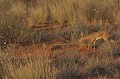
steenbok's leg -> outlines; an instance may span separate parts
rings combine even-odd
[[[88,48],[87,48],[89,51],[90,47],[91,42],[88,43]]]
[[[95,45],[96,41],[94,41],[94,53],[95,51]]]
[[[115,41],[114,40],[110,40],[110,41],[115,47]]]
[[[112,55],[112,48],[109,40],[105,40],[109,46],[110,48],[110,49]]]

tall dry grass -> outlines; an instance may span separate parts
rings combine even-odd
[[[24,50],[25,49],[21,47],[17,49],[16,50],[16,45],[11,45],[10,47],[3,52],[2,50],[0,53],[1,53],[0,56],[0,78],[3,79],[56,79],[56,74],[57,76],[56,71],[57,71],[56,68],[51,66],[51,59],[48,59],[50,58],[46,55],[40,55],[38,54],[38,55],[34,56],[30,55],[32,56],[27,55],[27,51],[28,53],[32,51],[34,51],[31,53],[37,53],[36,49],[37,47],[32,46],[35,47],[27,50],[28,51]],[[45,52],[44,53],[48,51],[44,49],[42,51],[38,51],[39,53],[43,52],[41,53]],[[18,53],[20,55],[15,55]],[[21,53],[25,52],[24,53],[24,54]],[[40,57],[36,57],[38,56],[39,55],[39,56]]]
[[[100,25],[102,29],[106,28],[106,23],[110,22],[107,20],[111,20],[112,18],[112,22],[119,22],[119,9],[120,3],[119,5],[119,0],[114,1],[114,0],[94,0],[86,0],[88,1],[80,0],[59,0],[61,1],[57,0],[35,0],[37,1],[31,0],[26,1],[24,0],[10,0],[12,1],[6,0],[7,1],[1,0],[0,8],[1,12],[0,11],[1,18],[0,16],[1,20],[0,27],[3,26],[8,26],[9,24],[10,28],[12,26],[19,27],[31,27],[37,24],[38,24],[46,22],[46,20],[51,19],[59,23],[63,22],[67,20],[69,22],[69,26],[72,27],[77,26],[81,27],[82,24],[87,25],[87,21],[90,20],[94,21],[93,22],[93,26],[95,24],[96,26],[96,21],[99,20],[101,25]],[[102,20],[102,24],[101,22]]]
[[[36,51],[36,50],[40,50],[42,47],[31,46],[31,50],[30,48],[26,49],[26,51],[24,47],[15,48],[17,47],[15,45],[11,45],[10,47],[3,52],[2,50],[0,53],[0,75],[1,79],[39,79],[78,79],[82,78],[85,79],[89,79],[89,77],[96,77],[100,78],[104,77],[106,79],[114,78],[115,79],[119,79],[120,75],[119,69],[120,65],[120,58],[114,59],[114,56],[111,56],[103,52],[103,53],[94,52],[97,54],[90,55],[86,55],[85,52],[80,52],[76,50],[76,51],[65,50],[59,51],[61,50],[54,51],[52,52],[55,57],[49,57],[49,55],[44,54],[46,52],[51,53],[50,51],[43,48],[44,49],[40,51]],[[36,55],[32,55],[28,56],[27,53],[31,52],[32,50],[33,54],[37,53]],[[22,56],[22,57],[14,55],[16,54],[14,53],[25,53],[23,54],[18,54]],[[43,52],[44,55],[42,55]],[[41,56],[40,54],[41,53]],[[59,53],[61,54],[58,54]],[[54,55],[55,54],[57,55]]]
[[[7,6],[11,6],[12,9],[14,9],[14,13],[12,14],[17,14],[15,13],[19,12],[18,16],[20,13],[25,14],[27,10],[29,17],[28,21],[29,20],[30,20],[34,23],[33,24],[40,22],[44,22],[47,18],[50,18],[58,21],[59,22],[63,22],[61,21],[67,20],[72,24],[76,23],[77,21],[81,22],[88,19],[97,19],[95,18],[105,19],[103,20],[110,18],[112,16],[114,16],[116,19],[115,14],[116,16],[119,12],[119,7],[120,5],[118,0],[114,1],[115,0],[96,0],[98,1],[94,0],[86,0],[88,1],[80,0],[65,0],[67,1],[62,0],[58,1],[60,0],[44,0],[38,1],[40,0],[35,1],[29,0],[28,1],[20,0],[13,2],[15,1],[5,1],[1,0],[2,4],[1,2],[1,5],[4,6],[0,9],[5,11],[6,9],[6,7],[4,7],[7,3]],[[35,4],[35,6],[31,5],[34,4]],[[7,9],[11,9],[9,8],[11,7],[7,8]],[[26,5],[30,4],[29,5],[29,6]],[[21,11],[18,11],[19,10]]]

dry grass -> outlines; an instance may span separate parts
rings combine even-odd
[[[120,21],[120,0],[0,0],[0,35],[4,37],[4,39],[0,41],[0,47],[6,42],[6,44],[0,50],[0,79],[113,79],[120,79],[120,73],[120,48],[119,43],[120,35],[119,31],[120,31],[119,25]],[[109,47],[106,43],[101,44],[102,40],[96,42],[97,47],[97,51],[93,53],[93,47],[89,51],[84,47],[80,47],[77,42],[76,45],[72,44],[72,45],[67,44],[69,43],[73,43],[77,41],[77,39],[81,38],[80,33],[82,36],[81,31],[85,36],[94,31],[100,31],[105,30],[111,33],[112,35],[111,39],[115,40],[115,45],[116,46],[112,45],[112,52]],[[49,30],[44,30],[35,31],[31,30],[32,26],[44,24],[49,21],[53,21],[53,25],[62,25],[66,20],[68,23],[68,27],[64,28],[57,28]],[[54,48],[51,43],[55,40],[59,40],[63,45],[54,46]],[[58,41],[54,44],[59,44]],[[43,45],[44,41],[47,44]],[[66,43],[64,42],[69,41]]]
[[[120,58],[114,58],[113,54],[112,56],[103,52],[103,53],[96,52],[90,55],[91,54],[86,54],[85,51],[79,51],[75,49],[72,50],[68,49],[66,51],[64,47],[64,49],[55,50],[52,52],[50,52],[48,48],[49,46],[46,49],[45,46],[34,46],[34,45],[27,47],[23,48],[25,47],[14,48],[17,46],[13,45],[10,45],[12,46],[5,50],[0,52],[1,54],[0,59],[1,65],[0,63],[1,73],[1,77],[4,79],[20,79],[18,78],[27,79],[34,79],[32,78],[39,79],[37,78],[46,79],[68,79],[80,79],[78,78],[88,79],[93,77],[104,78],[108,79],[110,78],[119,79],[120,75],[119,76],[120,64]],[[72,49],[72,47],[70,48]],[[53,55],[55,56],[52,56]]]

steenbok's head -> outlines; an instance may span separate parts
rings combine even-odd
[[[81,38],[79,41],[79,45],[82,46],[86,46],[88,41],[86,40],[83,39],[85,38]]]

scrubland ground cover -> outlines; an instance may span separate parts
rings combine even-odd
[[[120,0],[0,0],[0,57],[0,79],[119,79],[120,77]],[[110,43],[110,47],[106,42],[101,39],[96,41],[96,51],[94,51],[91,43],[91,48],[87,51],[87,45],[88,41],[84,43],[79,43],[78,40],[94,32],[98,32],[99,31],[106,31],[112,35],[109,39],[113,39],[114,43]]]

